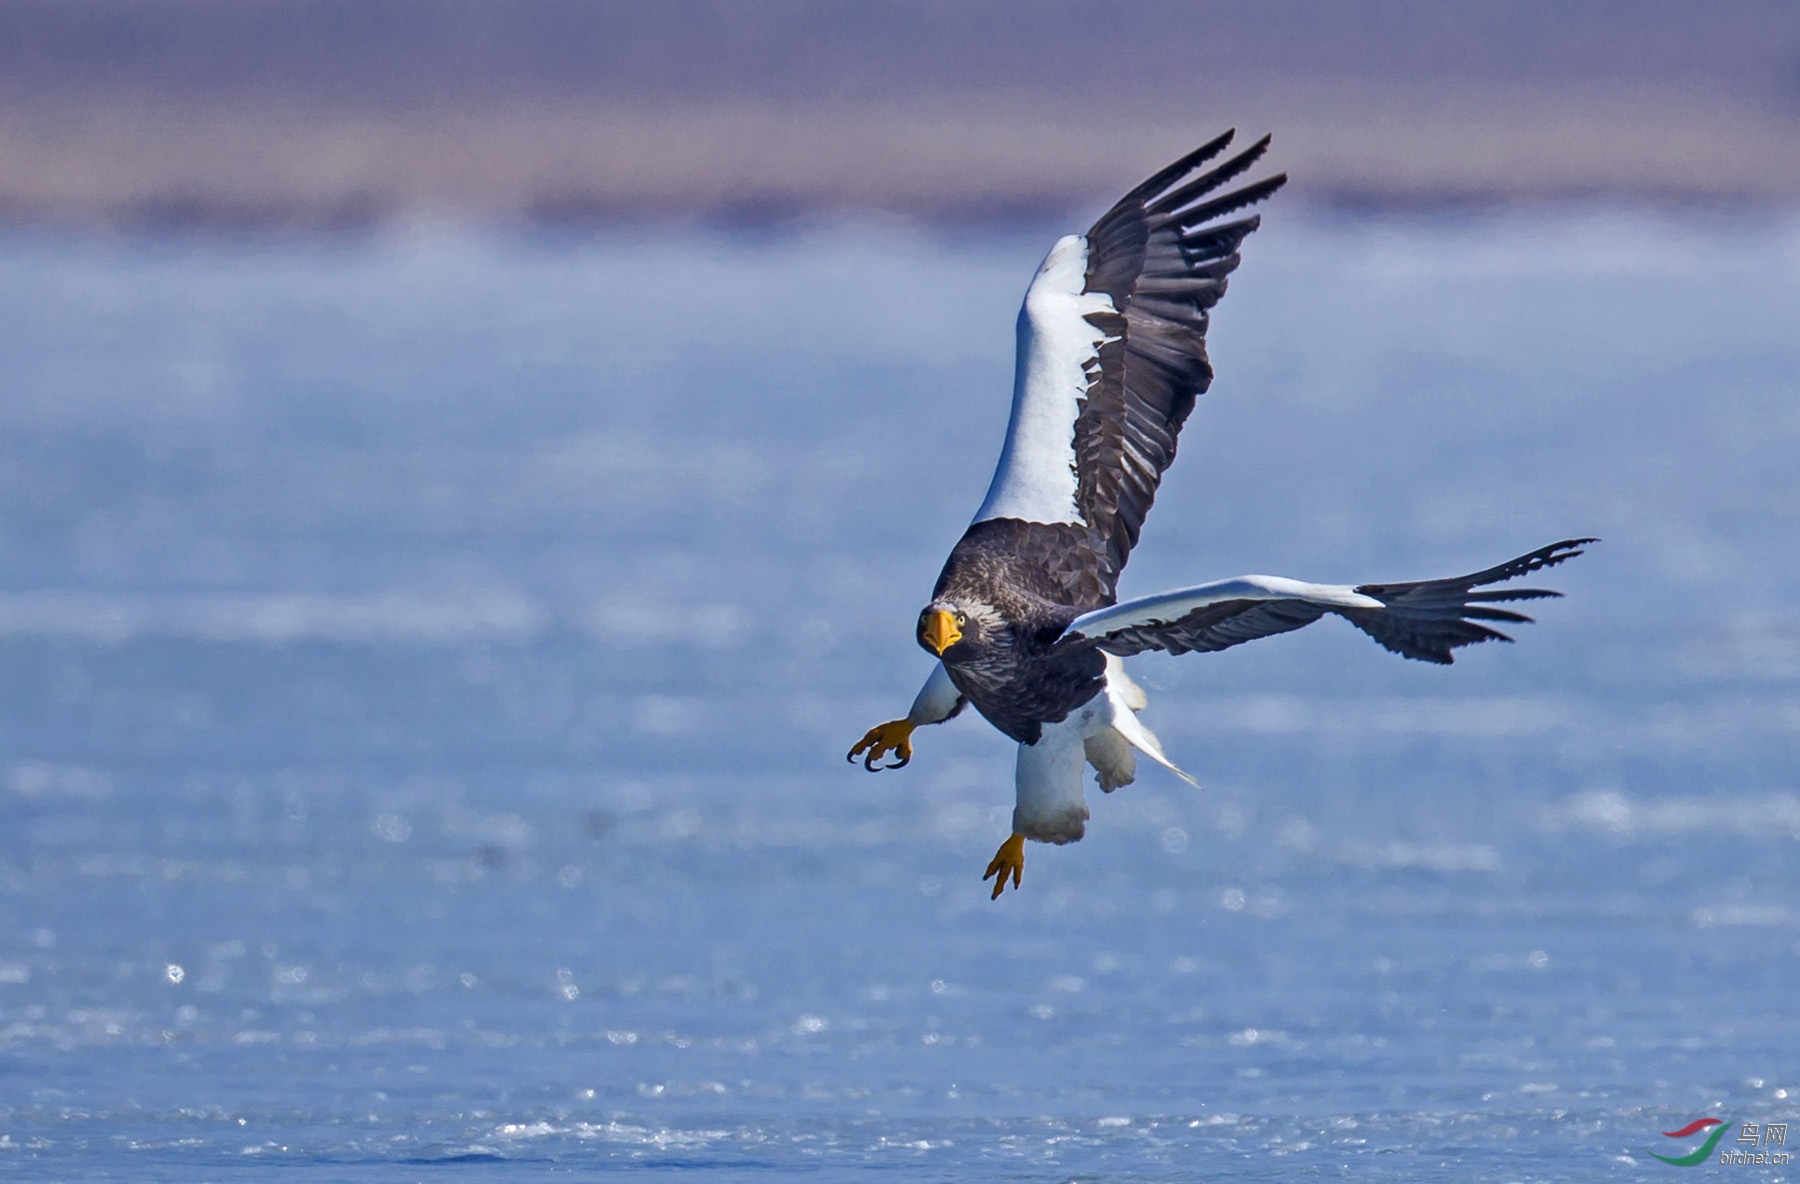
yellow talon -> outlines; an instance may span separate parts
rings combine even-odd
[[[983,881],[997,875],[991,899],[998,899],[1006,886],[1009,871],[1013,887],[1017,888],[1020,884],[1024,865],[1024,836],[1015,832],[1001,844],[983,876]]]
[[[912,751],[910,740],[915,725],[903,719],[882,723],[869,730],[848,753],[847,760],[853,763],[866,752],[864,765],[870,772],[904,767],[911,759]],[[892,763],[882,766],[874,763],[891,752],[898,758]]]

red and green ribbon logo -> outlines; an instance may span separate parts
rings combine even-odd
[[[1708,1127],[1716,1127],[1699,1148],[1686,1155],[1675,1157],[1664,1156],[1650,1151],[1653,1157],[1674,1166],[1696,1166],[1707,1160],[1728,1128],[1723,1119],[1704,1117],[1695,1120],[1677,1130],[1661,1133],[1670,1138],[1686,1138]]]

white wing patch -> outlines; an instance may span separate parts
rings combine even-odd
[[[1088,386],[1087,372],[1106,336],[1085,318],[1088,314],[1115,309],[1106,293],[1084,293],[1088,253],[1087,239],[1072,234],[1056,241],[1029,287],[1017,322],[1017,352],[1012,412],[1003,449],[991,486],[973,521],[1008,518],[1040,523],[1082,524],[1077,503],[1078,484],[1073,430]]]
[[[1122,628],[1172,623],[1196,609],[1223,602],[1241,600],[1300,600],[1330,608],[1383,609],[1383,602],[1357,592],[1350,586],[1317,584],[1276,576],[1248,575],[1191,588],[1128,601],[1082,615],[1072,622],[1067,633],[1096,638]]]

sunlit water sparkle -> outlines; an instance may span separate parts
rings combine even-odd
[[[0,243],[0,544],[0,1170],[14,1179],[528,1179],[585,1170],[687,1171],[727,1178],[1661,1180],[1662,1132],[1698,1116],[1780,1123],[1800,1112],[1794,985],[1800,966],[1800,398],[1800,230],[1777,216],[1691,230],[1666,217],[1568,211],[1475,222],[1357,223],[1272,215],[1214,321],[1217,369],[1126,583],[1134,593],[1254,570],[1323,579],[1403,579],[1470,569],[1574,533],[1607,541],[1545,582],[1567,590],[1512,647],[1484,646],[1447,671],[1399,662],[1331,623],[1221,655],[1137,661],[1153,725],[1204,791],[1155,772],[1094,806],[1086,842],[1031,850],[1023,890],[991,904],[976,877],[1007,827],[1010,746],[971,717],[921,736],[912,768],[871,778],[841,760],[850,739],[904,708],[928,668],[910,626],[944,552],[981,496],[1005,414],[1012,310],[1043,245],[1036,236],[943,242],[857,226],[771,237],[480,238],[435,230],[365,243],[13,240]]]

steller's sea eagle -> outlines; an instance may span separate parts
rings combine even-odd
[[[1209,168],[1233,138],[1229,131],[1165,168],[1126,195],[1085,234],[1057,240],[1028,288],[1017,323],[1017,357],[1011,417],[995,475],[973,522],[951,553],[917,625],[918,643],[940,660],[904,718],[873,727],[848,753],[872,771],[908,764],[914,728],[950,719],[968,704],[1018,744],[1013,829],[986,870],[995,898],[1022,878],[1024,839],[1060,844],[1079,840],[1085,832],[1084,763],[1107,793],[1135,779],[1135,749],[1187,780],[1136,716],[1146,695],[1124,672],[1121,658],[1149,650],[1210,652],[1305,626],[1331,612],[1403,657],[1450,665],[1454,647],[1509,638],[1487,622],[1527,622],[1531,618],[1495,603],[1559,596],[1536,587],[1477,591],[1571,559],[1592,539],[1565,540],[1468,576],[1409,583],[1332,585],[1254,574],[1117,604],[1115,589],[1187,417],[1213,376],[1204,345],[1209,316],[1260,217],[1229,217],[1280,189],[1285,173],[1213,196],[1262,157],[1270,137]]]

